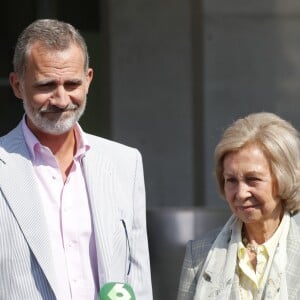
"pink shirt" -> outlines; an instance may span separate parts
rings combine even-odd
[[[81,164],[81,158],[90,148],[79,125],[76,124],[75,129],[77,144],[77,150],[74,156],[73,164],[65,183],[63,181],[62,175],[55,157],[48,148],[40,144],[36,137],[34,136],[27,126],[24,117],[22,126],[25,139],[32,157],[32,162],[36,175],[41,196],[41,203],[45,212],[46,221],[48,225],[51,247],[59,292],[57,296],[57,300],[92,300],[97,299],[97,293],[99,289],[97,266],[97,260],[91,214],[84,176]]]

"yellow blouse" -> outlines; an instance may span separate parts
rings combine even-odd
[[[259,293],[260,289],[264,289],[263,288],[267,279],[271,264],[282,232],[287,225],[288,227],[287,217],[286,219],[285,214],[279,226],[271,238],[264,243],[257,247],[257,258],[256,256],[257,263],[255,271],[252,265],[246,248],[243,244],[241,239],[238,244],[237,263],[237,267],[236,271],[239,277],[241,300],[247,300],[256,299],[256,297]]]

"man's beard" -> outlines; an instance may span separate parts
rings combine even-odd
[[[53,105],[49,105],[38,110],[37,110],[30,106],[26,100],[23,101],[23,106],[26,114],[33,124],[40,130],[46,133],[54,135],[59,135],[67,132],[72,129],[75,124],[80,118],[84,112],[86,104],[86,99],[84,100],[81,106],[74,104],[70,104],[66,107],[62,109],[58,107]],[[43,114],[51,115],[53,119],[48,118]],[[68,116],[64,116],[67,112]]]

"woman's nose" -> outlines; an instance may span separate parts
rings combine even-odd
[[[237,188],[236,192],[236,196],[240,199],[244,199],[248,197],[249,197],[250,194],[249,187],[246,183],[241,181],[241,182],[238,183],[236,188]]]

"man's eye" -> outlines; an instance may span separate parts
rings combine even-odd
[[[42,90],[49,90],[54,88],[55,86],[55,84],[53,83],[47,83],[43,84],[40,84],[36,86],[37,89]]]
[[[80,86],[80,83],[76,82],[69,82],[71,83],[66,83],[64,86],[65,90],[69,91],[74,90]]]

